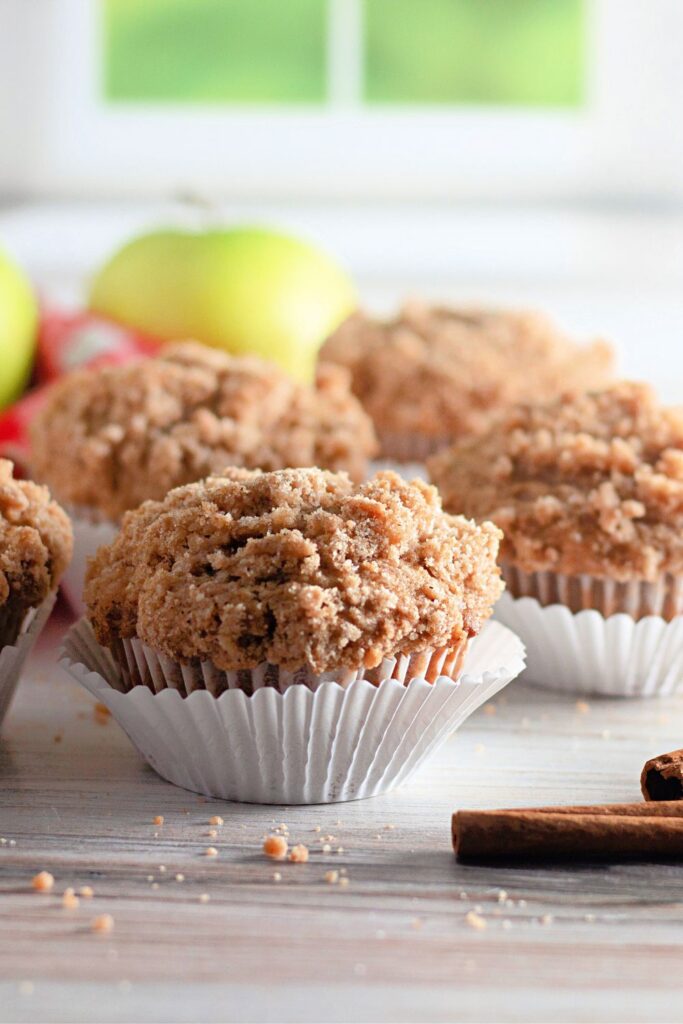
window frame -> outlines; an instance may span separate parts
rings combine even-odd
[[[683,31],[683,5],[677,0],[659,0],[656,16],[646,0],[586,0],[587,56],[586,104],[581,110],[534,108],[361,106],[358,91],[339,68],[352,57],[355,0],[329,0],[337,50],[328,52],[331,101],[323,107],[211,107],[178,105],[108,104],[103,99],[100,4],[78,0],[54,0],[48,5],[31,5],[22,0],[10,0],[11,27],[22,39],[23,76],[18,81],[16,60],[11,84],[0,53],[0,84],[21,98],[27,116],[11,121],[6,175],[14,187],[38,194],[153,195],[185,192],[229,197],[359,199],[491,199],[529,202],[640,195],[683,196],[683,142],[670,127],[678,122],[683,76],[676,47]]]

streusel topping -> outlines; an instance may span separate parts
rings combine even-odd
[[[625,581],[631,579],[655,580],[660,574],[683,572],[683,409],[660,407],[649,386],[624,382],[606,390],[588,394],[568,394],[552,403],[523,406],[509,413],[503,422],[483,437],[466,441],[433,457],[429,463],[431,478],[440,488],[447,510],[472,516],[490,518],[504,530],[502,557],[524,571],[552,570],[568,574],[585,573]]]
[[[11,603],[13,608],[27,610],[40,604],[57,583],[70,560],[72,552],[72,532],[69,518],[56,502],[52,500],[47,489],[32,482],[13,479],[13,463],[0,459],[0,607]]]
[[[147,498],[161,499],[169,489],[221,471],[228,465],[268,470],[315,465],[348,472],[360,480],[375,449],[374,428],[350,390],[347,374],[337,366],[320,366],[315,389],[296,383],[273,364],[254,358],[237,358],[192,342],[166,347],[158,357],[134,363],[75,372],[59,382],[33,424],[33,467],[36,475],[47,482],[62,501],[84,507],[114,521]]]
[[[500,534],[495,527],[444,514],[437,491],[419,480],[410,483],[387,471],[357,487],[347,475],[308,469],[261,473],[237,470],[171,491],[162,502],[148,502],[125,515],[119,536],[92,559],[86,585],[86,600],[97,639],[105,645],[136,636],[177,661],[206,658],[222,669],[250,668],[266,660],[291,671],[308,664],[318,673],[339,667],[373,668],[386,656],[454,644],[480,630],[502,588],[496,557]]]
[[[582,347],[569,340],[544,316],[536,312],[475,309],[448,309],[411,303],[394,320],[382,321],[356,313],[323,346],[321,357],[350,369],[353,390],[373,419],[387,455],[399,454],[391,451],[393,437],[417,434],[434,439],[434,446],[484,431],[511,405],[540,394],[549,397],[567,388],[585,389],[603,386],[612,376],[613,355],[610,346],[601,340]]]

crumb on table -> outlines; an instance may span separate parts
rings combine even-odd
[[[70,910],[77,909],[80,904],[80,899],[75,893],[74,888],[68,887],[64,892],[62,899],[62,904],[64,908]]]
[[[53,888],[55,880],[53,875],[47,871],[41,871],[33,877],[31,883],[34,890],[40,892],[50,892]]]
[[[110,914],[104,913],[93,918],[90,924],[91,930],[96,933],[103,934],[111,932],[114,927],[114,919]]]
[[[288,843],[285,837],[281,835],[268,835],[263,842],[263,851],[266,856],[275,860],[282,860],[286,857],[288,850]]]

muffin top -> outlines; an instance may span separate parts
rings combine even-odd
[[[308,468],[265,473],[234,469],[224,475],[172,490],[161,503],[150,501],[124,516],[120,534],[90,562],[85,595],[97,640],[106,645],[135,635],[174,660],[208,659],[221,669],[253,668],[264,660],[290,670],[308,665],[317,673],[341,667],[374,668],[385,657],[454,644],[479,630],[502,589],[496,558],[500,534],[490,523],[481,525],[443,513],[437,490],[420,481],[409,483],[393,473],[383,472],[358,487],[347,476]]]
[[[504,532],[501,556],[524,571],[552,570],[569,574],[586,573],[625,581],[631,579],[653,580],[663,573],[683,572],[683,410],[659,406],[649,386],[625,381],[603,391],[586,394],[569,394],[550,403],[523,406],[510,412],[502,422],[481,438],[466,441],[434,456],[429,462],[430,476],[440,489],[447,509],[478,518],[491,518]]]
[[[0,609],[10,602],[13,608],[26,609],[39,605],[56,586],[71,557],[72,549],[72,532],[69,518],[57,503],[52,500],[47,489],[32,482],[13,479],[13,464],[9,461],[0,459]]]
[[[112,520],[149,498],[161,499],[169,489],[235,466],[268,470],[315,465],[346,471],[359,480],[365,475],[368,457],[375,453],[373,425],[350,390],[347,374],[335,366],[321,366],[314,389],[295,382],[276,366],[255,358],[236,358],[193,342],[166,347],[158,357],[138,362],[75,372],[56,384],[32,427],[33,468],[36,475],[48,483],[60,500]]]
[[[550,396],[568,387],[582,389],[604,385],[611,376],[613,359],[611,347],[601,340],[581,348],[567,338],[544,316],[535,312],[476,309],[448,309],[411,303],[394,320],[382,321],[356,313],[323,346],[321,358],[347,367],[352,375],[352,388],[373,419],[381,439],[387,446],[390,435],[417,434],[442,442],[485,431],[507,406],[540,394]]]

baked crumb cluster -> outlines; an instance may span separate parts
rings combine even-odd
[[[347,373],[337,367],[321,365],[314,389],[296,383],[276,366],[255,358],[235,358],[192,342],[167,347],[159,357],[121,366],[109,366],[70,374],[57,384],[33,425],[33,469],[64,502],[92,510],[116,522],[125,511],[150,498],[160,499],[172,488],[221,471],[229,465],[268,470],[313,465],[347,471],[358,480],[365,475],[368,458],[376,452],[372,424],[349,389]]]
[[[470,516],[491,518],[504,532],[502,557],[524,571],[552,570],[568,574],[587,573],[623,581],[634,579],[652,581],[665,572],[683,572],[683,409],[661,408],[647,385],[626,382],[591,394],[569,394],[551,403],[519,407],[483,437],[466,441],[430,459],[430,476],[440,489],[447,509]]]
[[[10,461],[0,459],[0,608],[4,609],[10,606],[18,612],[39,605],[56,586],[72,555],[72,532],[69,518],[56,502],[52,500],[46,488],[27,481],[13,479],[13,467]]]
[[[308,664],[318,673],[340,667],[373,668],[385,657],[455,644],[478,632],[502,589],[496,558],[500,534],[495,527],[443,514],[437,490],[420,481],[409,483],[388,471],[357,487],[347,476],[310,468],[267,473],[234,469],[216,477],[171,491],[162,502],[148,502],[124,516],[122,529],[112,544],[101,549],[90,564],[85,595],[97,640],[106,646],[136,636],[174,660],[207,659],[220,669],[252,668],[266,661],[291,671]]]
[[[402,458],[403,438],[418,434],[430,443],[431,450],[462,437],[483,432],[510,405],[540,395],[550,396],[566,388],[600,387],[610,379],[613,367],[612,347],[599,340],[582,348],[566,338],[547,317],[535,312],[476,309],[450,309],[410,303],[393,320],[381,321],[358,313],[345,322],[323,347],[322,358],[349,368],[352,376],[352,388],[375,423],[385,455]]]

